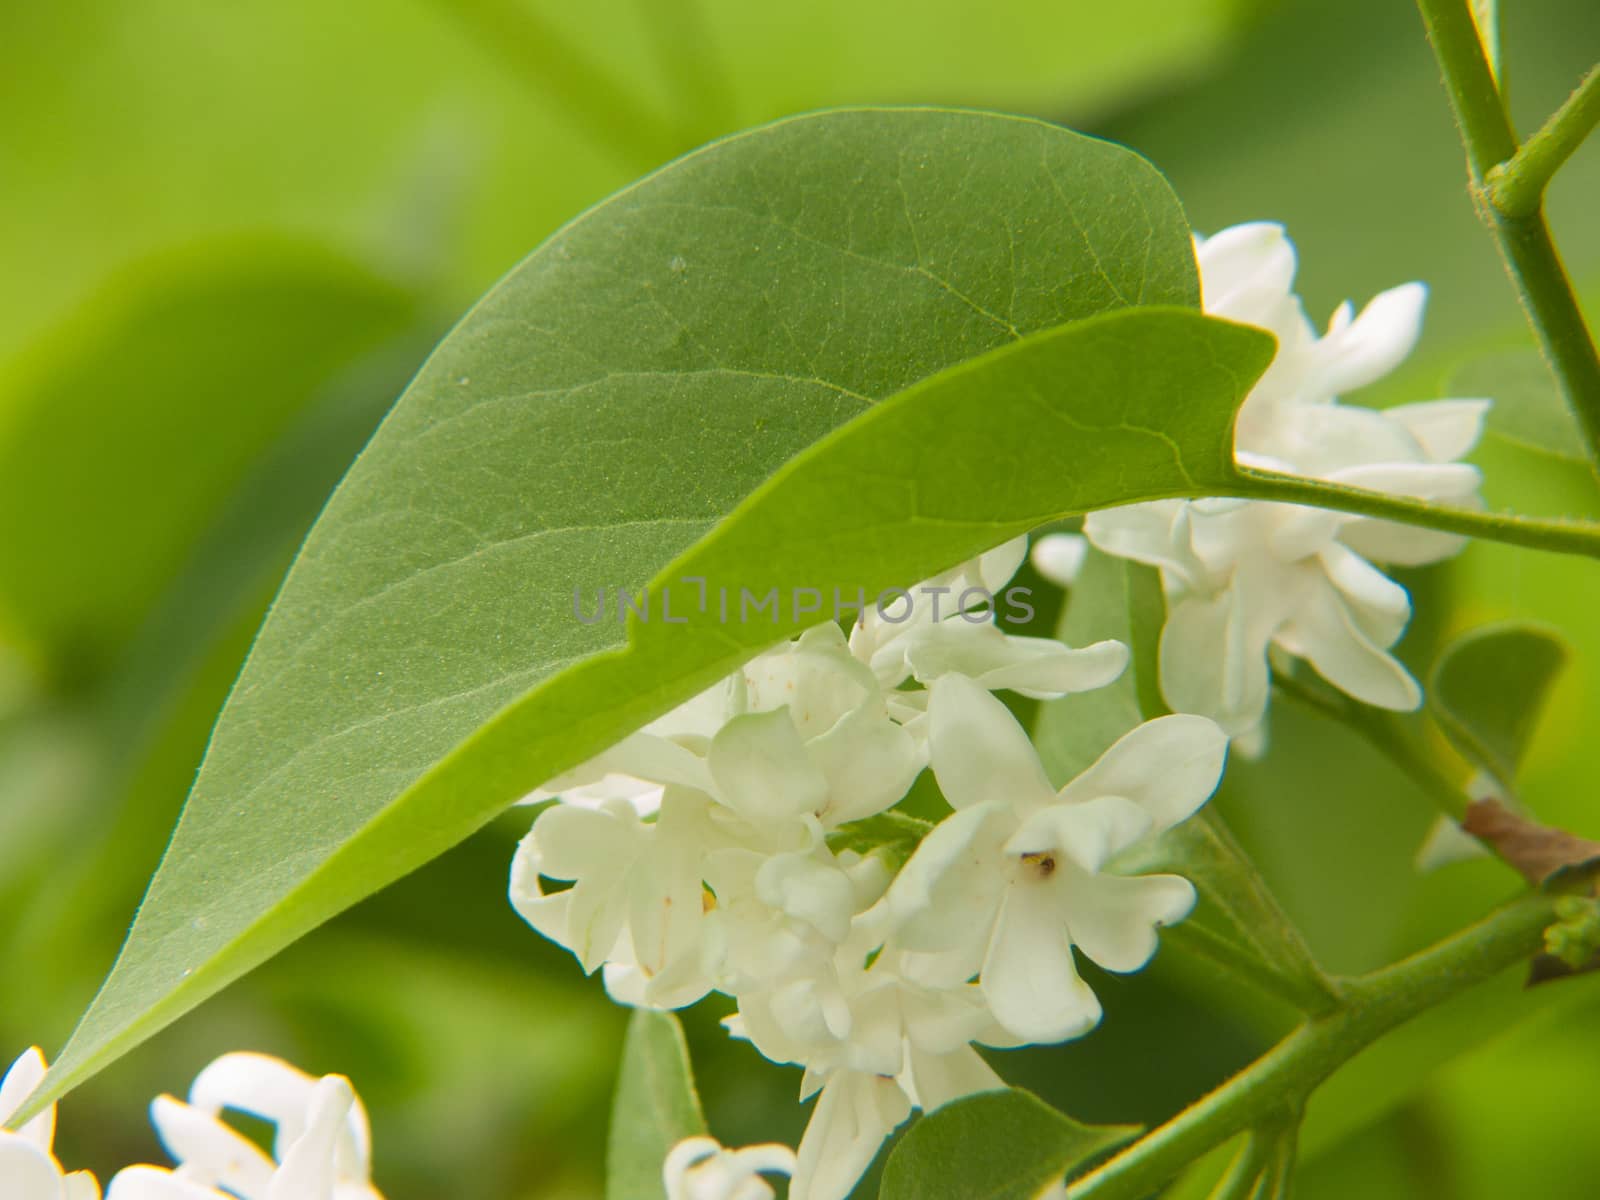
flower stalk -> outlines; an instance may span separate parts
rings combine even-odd
[[[1559,169],[1600,122],[1600,65],[1596,65],[1550,119],[1509,159],[1489,169],[1485,177],[1487,196],[1495,212],[1507,218],[1525,217],[1537,212],[1549,183]]]

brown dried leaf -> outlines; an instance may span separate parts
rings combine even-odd
[[[1600,843],[1536,821],[1512,811],[1494,799],[1482,799],[1471,804],[1462,823],[1463,830],[1486,844],[1500,857],[1519,871],[1532,885],[1541,886],[1557,875],[1587,874],[1600,868]]]

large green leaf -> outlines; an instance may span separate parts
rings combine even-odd
[[[270,238],[200,246],[133,266],[36,349],[0,392],[0,631],[28,646],[55,671],[78,680],[95,675],[125,642],[187,558],[240,478],[340,371],[411,324],[413,302],[395,286],[320,248]]]
[[[819,618],[790,608],[740,624],[695,611],[696,586],[674,586],[674,625],[662,622],[661,584],[694,575],[728,590],[809,587],[829,596],[907,583],[1063,512],[1219,486],[1232,479],[1231,413],[1272,352],[1266,335],[1178,310],[1133,312],[1012,339],[1132,302],[1193,301],[1195,284],[1182,216],[1157,174],[1125,151],[1034,122],[944,111],[847,112],[791,121],[731,140],[663,171],[569,227],[496,291],[440,349],[358,462],[309,538],[220,721],[196,788],[118,965],[59,1065],[55,1088],[69,1086],[325,918],[456,843],[518,796],[701,688],[759,647]],[[654,621],[577,621],[573,592],[656,582]],[[895,396],[791,464],[784,461],[879,398]],[[1000,477],[977,463],[1011,463]]]
[[[606,1200],[658,1200],[665,1196],[662,1174],[664,1160],[672,1147],[684,1138],[706,1134],[706,1124],[695,1089],[684,1034],[677,1018],[671,1014],[640,1009],[635,1011],[629,1023],[612,1113],[607,1157]]]
[[[1065,1116],[1025,1091],[1008,1089],[982,1093],[955,1101],[918,1120],[896,1146],[887,1163],[880,1193],[881,1200],[1037,1200],[1043,1190],[1070,1170],[1138,1135],[1137,1127],[1084,1125]]]

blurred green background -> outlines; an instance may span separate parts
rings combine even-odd
[[[348,0],[335,6],[300,0],[63,0],[0,7],[0,1058],[38,1041],[55,1052],[110,961],[168,834],[216,713],[276,583],[322,501],[430,347],[475,297],[562,222],[642,173],[714,136],[800,110],[864,102],[960,104],[1034,113],[1135,146],[1168,173],[1200,231],[1260,218],[1285,220],[1302,253],[1301,287],[1314,316],[1413,277],[1433,287],[1425,342],[1372,402],[1433,398],[1464,360],[1531,344],[1492,247],[1466,200],[1461,154],[1417,16],[1400,0],[1002,0],[819,0],[795,6],[732,0]],[[249,1046],[352,1075],[375,1115],[378,1181],[392,1200],[576,1200],[598,1196],[606,1109],[623,1015],[508,909],[500,882],[527,818],[514,813],[444,859],[335,921],[76,1093],[64,1108],[60,1152],[75,1167],[160,1159],[143,1108],[221,1051]],[[1523,996],[1509,979],[1433,1015],[1359,1061],[1312,1106],[1301,1196],[1590,1199],[1600,1140],[1589,1135],[1600,996],[1585,980]],[[1479,861],[1420,876],[1411,863],[1432,811],[1395,770],[1341,730],[1284,707],[1265,761],[1234,766],[1220,803],[1331,968],[1370,968],[1464,922],[1516,887],[1505,869]],[[1170,954],[1140,978],[1104,982],[1108,1019],[1094,1038],[1062,1048],[994,1056],[1002,1073],[1090,1120],[1157,1121],[1216,1082],[1281,1033],[1284,1018]],[[1448,632],[1507,615],[1555,623],[1578,649],[1535,748],[1524,796],[1544,818],[1597,835],[1600,583],[1590,564],[1477,545],[1454,564],[1411,580],[1423,611],[1405,651],[1420,669]],[[1524,130],[1540,121],[1600,54],[1600,10],[1589,0],[1504,3],[1511,98]],[[732,1142],[799,1135],[798,1073],[766,1064],[699,1010],[688,1018],[713,1130]],[[1600,514],[1583,468],[1496,444],[1481,451],[1491,502],[1543,514]],[[1600,146],[1588,146],[1557,180],[1550,215],[1574,277],[1600,310]],[[1203,1193],[1203,1168],[1174,1193]]]

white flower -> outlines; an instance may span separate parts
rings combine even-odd
[[[859,1071],[841,1071],[833,1075],[821,1089],[798,1151],[796,1173],[789,1192],[790,1200],[845,1200],[873,1161],[885,1140],[912,1112],[912,1103],[897,1079]]]
[[[1088,541],[1082,534],[1062,532],[1045,535],[1034,540],[1031,552],[1031,560],[1036,570],[1046,579],[1064,588],[1071,588],[1076,582],[1087,555]]]
[[[170,1171],[150,1166],[129,1167],[112,1180],[106,1200],[206,1200],[223,1195],[243,1200],[383,1200],[370,1181],[370,1134],[366,1113],[348,1080],[341,1076],[312,1077],[275,1058],[253,1053],[234,1053],[216,1060],[195,1078],[187,1104],[165,1095],[152,1104],[152,1119],[165,1148],[179,1165]],[[270,1155],[221,1120],[223,1109],[249,1113],[276,1125],[274,1145]]]
[[[726,1023],[772,1061],[804,1065],[801,1098],[818,1097],[798,1152],[798,1166],[790,1191],[791,1200],[844,1200],[886,1139],[916,1106],[928,1111],[960,1096],[1005,1085],[969,1044],[975,1040],[1006,1046],[1017,1044],[995,1024],[977,986],[932,987],[905,976],[900,953],[882,943],[884,910],[879,908],[860,915],[830,961],[815,960],[739,997],[739,1012]]]
[[[830,621],[751,660],[733,676],[545,788],[596,807],[601,789],[610,786],[640,809],[640,784],[649,789],[678,784],[701,791],[752,823],[790,825],[810,814],[826,828],[885,810],[899,800],[923,765],[922,750],[891,717],[884,694],[872,672],[851,654],[842,631]]]
[[[1371,564],[1423,565],[1451,556],[1464,544],[1456,536],[1296,505],[1226,500],[1152,502],[1089,514],[1084,531],[1100,550],[1160,567],[1170,610],[1161,645],[1161,685],[1171,707],[1212,717],[1235,737],[1255,732],[1269,704],[1269,649],[1304,659],[1335,686],[1365,703],[1396,710],[1414,709],[1422,698],[1417,684],[1390,652],[1410,620],[1410,596]],[[1295,254],[1280,226],[1254,223],[1197,242],[1206,312],[1268,328],[1280,341],[1273,363],[1241,407],[1236,429],[1235,457],[1252,467],[1457,506],[1478,504],[1479,471],[1456,460],[1477,442],[1487,401],[1437,400],[1380,411],[1338,404],[1338,395],[1381,378],[1409,353],[1419,333],[1426,290],[1414,283],[1383,293],[1354,317],[1348,304],[1338,309],[1326,333],[1318,337],[1292,290]]]
[[[909,639],[932,625],[993,602],[1023,562],[1027,547],[1026,536],[1013,540],[905,590],[908,594],[883,604],[881,613],[876,602],[865,606],[850,634],[850,648],[857,658],[870,666],[885,688],[894,688],[912,675],[905,656]]]
[[[0,1128],[0,1196],[7,1200],[99,1200],[101,1190],[93,1175],[86,1171],[66,1173],[52,1154],[56,1109],[53,1104],[15,1131]],[[0,1127],[18,1112],[45,1077],[47,1065],[42,1053],[36,1046],[16,1058],[0,1083]]]
[[[711,801],[691,789],[668,787],[655,819],[647,822],[626,800],[607,800],[598,809],[558,804],[545,810],[520,844],[513,861],[509,896],[518,913],[541,933],[572,951],[588,973],[611,961],[626,969],[617,973],[617,992],[630,995],[636,982],[642,1002],[676,1007],[695,1001],[710,988],[700,968],[703,898],[702,863],[713,828],[706,815]],[[547,892],[541,878],[574,881],[568,889]]]
[[[793,1175],[796,1163],[795,1153],[786,1146],[775,1144],[760,1144],[736,1150],[725,1150],[715,1139],[703,1136],[685,1139],[672,1148],[663,1165],[663,1180],[668,1200],[772,1200],[775,1191],[761,1176],[766,1174]]]
[[[1187,916],[1195,898],[1192,885],[1177,876],[1125,877],[1103,870],[1118,854],[1190,817],[1214,790],[1223,766],[1227,739],[1211,721],[1195,716],[1168,716],[1135,728],[1060,792],[1053,790],[1025,733],[998,699],[957,675],[936,682],[929,711],[934,773],[955,812],[925,838],[886,894],[907,975],[933,985],[952,985],[975,976],[1000,1026],[1029,1042],[1055,1042],[1083,1034],[1099,1020],[1100,1004],[1075,969],[1073,947],[1107,970],[1126,972],[1142,968],[1156,948],[1158,928]]]
[[[869,605],[853,628],[849,641],[851,653],[870,666],[884,689],[898,720],[912,726],[925,707],[926,692],[899,690],[909,678],[926,686],[945,674],[965,674],[989,690],[1006,689],[1040,700],[1101,687],[1115,679],[1127,665],[1127,647],[1113,640],[1074,650],[1053,639],[1006,634],[996,623],[995,599],[1018,568],[1026,552],[1026,538],[1016,539],[907,590],[907,597],[885,606],[884,613]]]

